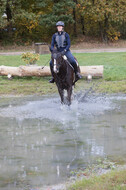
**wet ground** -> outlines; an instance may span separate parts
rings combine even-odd
[[[85,168],[89,165],[96,162],[99,157],[104,158],[108,157],[114,160],[123,160],[125,163],[126,153],[126,97],[121,95],[117,96],[91,95],[85,96],[85,93],[82,92],[77,95],[70,108],[60,105],[60,100],[58,96],[52,96],[17,98],[1,98],[0,101],[0,190],[35,190],[46,185],[58,184],[67,180],[71,170],[76,170],[80,168]]]

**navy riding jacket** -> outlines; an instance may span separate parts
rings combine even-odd
[[[61,52],[62,51],[64,50],[69,51],[70,45],[70,39],[69,34],[65,32],[60,32],[62,33],[58,32],[54,34],[53,33],[51,45],[51,50],[53,50],[56,45],[57,50]],[[58,44],[57,42],[58,40]]]

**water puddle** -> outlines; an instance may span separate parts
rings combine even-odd
[[[8,98],[0,99],[0,190],[27,190],[38,189],[43,186],[60,183],[65,181],[69,175],[71,170],[77,169],[82,167],[85,168],[90,164],[94,163],[98,157],[104,158],[107,157],[125,158],[126,152],[126,105],[126,96],[103,96],[89,95],[85,97],[81,92],[74,101],[70,108],[66,106],[61,106],[60,101],[58,96],[29,97],[25,98]]]

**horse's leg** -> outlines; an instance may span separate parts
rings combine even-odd
[[[63,103],[64,105],[64,90],[60,88],[58,88],[58,91],[60,95],[62,105]]]
[[[67,89],[67,94],[68,106],[72,105],[71,104],[71,100],[72,92],[72,86]]]

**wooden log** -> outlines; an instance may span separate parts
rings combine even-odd
[[[47,66],[44,67],[44,68],[41,66],[26,66],[14,67],[4,66],[0,66],[0,75],[3,76],[7,76],[9,74],[12,76],[21,76],[19,77],[28,76],[49,76],[51,75],[50,68]],[[80,68],[82,76],[88,76],[89,74],[93,77],[103,77],[103,66],[80,66]]]
[[[103,65],[98,65],[100,66],[80,66],[80,68],[82,76],[88,77],[86,76],[91,75],[93,77],[103,77],[103,68],[104,70]]]
[[[51,75],[50,70],[51,69],[47,66],[44,67],[44,68],[41,66],[26,66],[14,67],[4,66],[0,66],[0,75],[5,76],[7,76],[9,74],[12,76],[21,76],[19,77],[28,76],[49,76]]]

